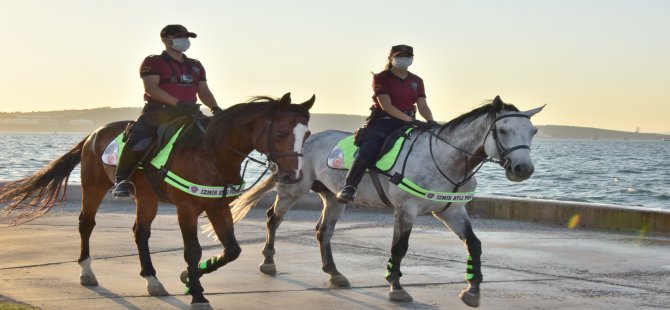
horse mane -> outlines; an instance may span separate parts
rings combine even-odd
[[[206,149],[213,146],[220,140],[224,134],[232,129],[239,128],[260,117],[270,116],[276,113],[280,103],[279,99],[272,98],[267,96],[256,96],[244,103],[236,104],[227,108],[220,113],[210,118],[209,123],[206,128],[203,140]],[[303,108],[303,106],[298,104],[290,104],[286,112],[297,113],[308,119],[310,115],[308,110]]]
[[[463,114],[457,117],[442,125],[440,129],[440,132],[444,130],[452,131],[460,126],[464,126],[467,125],[477,118],[485,114],[489,123],[495,119],[497,114],[504,110],[516,112],[519,112],[518,108],[511,104],[507,104],[501,101],[495,101],[495,99],[487,101],[481,106],[469,112]]]

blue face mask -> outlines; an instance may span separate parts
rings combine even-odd
[[[411,65],[413,61],[413,57],[393,57],[392,60],[392,66],[401,69],[406,69]]]
[[[172,39],[172,42],[171,47],[178,51],[183,52],[184,52],[189,49],[190,45],[190,41],[189,38],[174,38],[176,39]]]

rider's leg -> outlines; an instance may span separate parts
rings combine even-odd
[[[340,203],[346,203],[354,200],[357,188],[358,185],[364,174],[366,169],[372,162],[360,154],[358,154],[355,158],[350,169],[347,174],[345,181],[345,185],[338,194],[337,198]]]
[[[115,183],[113,193],[114,198],[120,198],[129,197],[131,193],[131,187],[135,186],[128,180],[137,166],[138,162],[142,159],[152,142],[156,129],[145,121],[144,117],[140,116],[137,121],[130,130],[128,140],[125,145],[116,168],[115,177]]]

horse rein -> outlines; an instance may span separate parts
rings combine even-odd
[[[461,152],[472,157],[482,160],[478,167],[468,176],[467,173],[467,160],[466,163],[466,173],[462,181],[458,182],[455,182],[448,177],[440,168],[435,159],[432,149],[432,139],[429,139],[429,145],[431,157],[437,169],[443,177],[458,188],[466,183],[480,170],[484,163],[489,162],[500,164],[503,168],[507,168],[509,165],[509,161],[505,157],[515,150],[522,149],[530,149],[530,146],[526,145],[519,145],[509,148],[505,148],[502,144],[497,133],[497,128],[496,124],[499,120],[510,117],[522,117],[530,119],[530,116],[522,113],[513,113],[500,116],[493,121],[484,138],[482,143],[484,145],[489,133],[493,132],[492,136],[493,136],[498,151],[500,155],[501,159],[497,159],[490,157],[483,157],[464,150],[460,147],[456,146],[439,136],[439,132],[436,134],[430,130],[425,131],[438,140],[443,142]]]

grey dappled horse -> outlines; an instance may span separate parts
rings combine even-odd
[[[440,127],[426,131],[415,130],[404,144],[397,161],[388,174],[404,172],[404,178],[434,193],[450,194],[474,192],[477,185],[474,175],[480,166],[487,161],[501,163],[507,178],[512,181],[522,181],[529,178],[535,170],[530,155],[531,141],[537,130],[530,121],[530,117],[541,111],[543,107],[524,112],[496,97],[492,102],[460,116]],[[260,268],[263,273],[275,275],[274,253],[275,234],[286,213],[300,198],[311,190],[319,194],[324,204],[321,217],[316,227],[324,271],[331,275],[330,284],[336,287],[350,287],[350,282],[337,270],[332,254],[330,241],[337,221],[346,207],[337,201],[336,194],[344,183],[346,171],[329,168],[326,160],[336,143],[352,133],[336,131],[324,131],[309,137],[304,144],[303,179],[295,184],[279,184],[271,177],[241,196],[233,203],[235,220],[239,221],[265,193],[276,187],[277,197],[272,207],[267,211],[267,240],[262,253],[266,257]],[[469,306],[478,307],[480,297],[479,286],[483,279],[481,271],[481,245],[474,233],[465,206],[466,201],[432,200],[415,196],[395,185],[387,175],[380,175],[381,187],[395,211],[394,232],[390,259],[387,267],[386,278],[391,287],[389,298],[396,301],[411,301],[412,297],[400,285],[400,264],[408,249],[408,240],[416,217],[421,214],[431,213],[446,225],[464,241],[468,252],[466,275],[469,285],[460,294],[462,300]],[[373,185],[370,175],[366,173],[359,186],[354,204],[377,207],[387,207]]]

